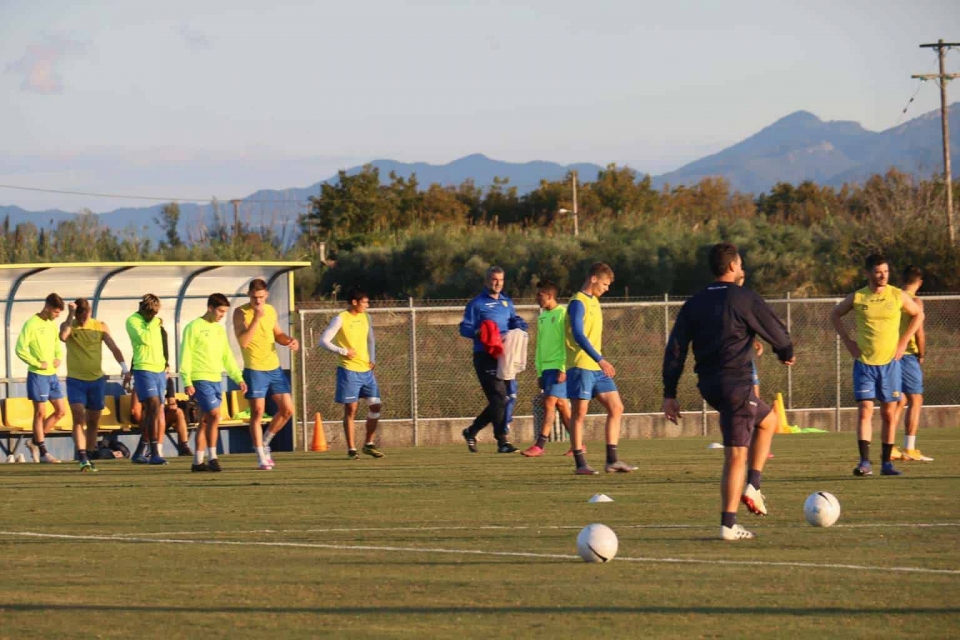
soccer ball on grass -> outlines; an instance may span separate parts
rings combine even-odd
[[[826,492],[817,492],[809,495],[804,504],[804,514],[809,524],[818,527],[828,527],[834,524],[840,516],[841,510],[838,500],[833,494]]]
[[[580,532],[577,538],[577,550],[579,555],[585,562],[594,563],[604,563],[614,559],[618,550],[618,539],[613,530],[603,524],[595,523],[584,527]]]

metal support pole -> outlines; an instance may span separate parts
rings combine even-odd
[[[419,444],[418,400],[417,359],[416,318],[416,311],[412,296],[408,300],[411,317],[410,344],[410,369],[411,391],[411,415],[413,426],[413,444],[416,448]]]
[[[793,407],[792,399],[793,379],[793,367],[787,367],[787,408],[792,409]],[[790,293],[787,291],[786,298],[786,323],[788,335],[792,329],[792,310]]]
[[[841,429],[841,340],[839,334],[836,337],[836,392],[835,429],[838,433]]]
[[[702,433],[701,435],[705,436],[708,434],[707,413],[707,404],[706,400],[702,400]]]
[[[308,417],[307,406],[307,395],[308,391],[306,371],[306,351],[308,347],[306,340],[304,312],[301,308],[298,312],[300,317],[300,336],[302,342],[300,352],[300,364],[302,419],[302,449],[305,453],[308,449],[307,424]],[[314,424],[314,429],[318,428],[318,425]]]
[[[669,341],[670,328],[669,323],[669,294],[665,292],[664,297],[664,345],[666,345]]]

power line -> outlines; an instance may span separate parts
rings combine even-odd
[[[96,197],[142,200],[166,202],[180,201],[185,202],[209,202],[215,200],[222,202],[227,202],[227,200],[221,200],[214,197],[199,198],[179,197],[164,197],[112,194],[43,188],[28,187],[15,185],[0,184],[0,188],[49,193]],[[244,203],[285,203],[296,204],[310,202],[307,200],[240,200]]]

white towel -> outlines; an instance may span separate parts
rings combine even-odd
[[[525,371],[527,364],[527,350],[529,339],[528,333],[521,329],[511,329],[503,337],[504,352],[498,360],[497,371],[497,377],[502,380],[514,380],[519,372]]]

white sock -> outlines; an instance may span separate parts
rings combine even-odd
[[[268,431],[263,437],[263,443],[265,447],[269,446],[275,434],[271,432]]]
[[[912,450],[916,448],[916,436],[904,435],[904,448],[908,450]]]
[[[162,457],[163,455],[163,442],[158,442],[157,447],[158,455]]]
[[[216,447],[208,447],[207,450],[207,454],[210,460],[214,460],[217,459],[217,452]]]
[[[265,452],[264,447],[256,447],[255,449],[258,457],[258,461],[262,464],[266,462],[266,456]]]
[[[204,462],[205,452],[202,448],[197,448],[194,455],[194,464],[201,464]]]

